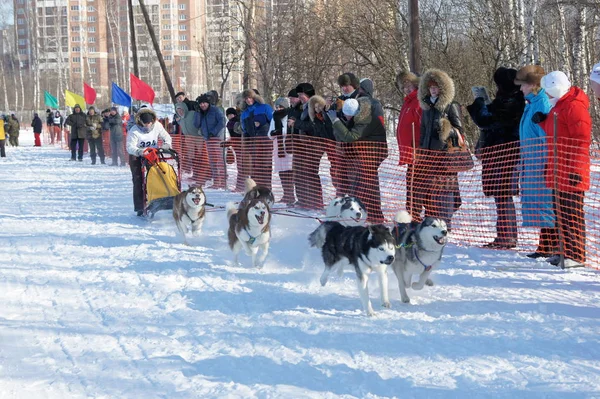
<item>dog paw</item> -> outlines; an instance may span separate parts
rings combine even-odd
[[[425,283],[426,285],[432,287],[430,286],[434,286],[434,284],[432,280],[431,279],[427,279]]]
[[[367,311],[366,312],[366,316],[371,317],[375,316],[375,312],[371,309]]]
[[[320,280],[321,285],[324,286],[327,284],[328,279],[326,278],[321,277]]]
[[[422,290],[423,287],[424,286],[418,283],[412,283],[411,288],[414,290]]]
[[[390,309],[388,308],[391,308],[391,303],[389,302],[383,302],[382,305],[382,307]]]
[[[194,237],[199,237],[201,235],[201,231],[199,230],[195,231],[193,231],[192,234]]]
[[[410,298],[408,297],[402,297],[401,299],[403,303],[410,303]]]

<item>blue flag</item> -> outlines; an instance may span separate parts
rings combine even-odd
[[[116,84],[113,81],[112,86],[112,92],[111,101],[116,104],[125,106],[130,107],[131,105],[131,97],[122,89]]]

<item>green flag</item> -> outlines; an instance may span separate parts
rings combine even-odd
[[[53,96],[47,91],[44,92],[45,100],[45,105],[52,108],[58,109],[59,107],[58,101],[56,97]]]

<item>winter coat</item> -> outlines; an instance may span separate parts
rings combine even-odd
[[[89,110],[86,119],[87,130],[86,135],[86,139],[90,140],[91,139],[96,139],[101,138],[102,134],[102,128],[103,120],[102,116],[98,114],[90,115]]]
[[[201,134],[200,129],[194,125],[196,111],[188,109],[188,108],[185,102],[182,102],[175,105],[176,112],[179,109],[183,110],[184,114],[182,118],[177,112],[176,115],[180,118],[178,124],[181,129],[181,134],[191,136],[200,136]]]
[[[423,111],[421,120],[419,146],[422,149],[447,151],[448,147],[447,142],[452,128],[457,129],[461,134],[463,130],[459,105],[453,102],[455,90],[453,81],[442,71],[435,69],[430,69],[424,74],[419,83],[418,96],[420,105]],[[440,92],[438,99],[435,103],[432,102],[428,84],[432,80],[437,82]]]
[[[268,135],[270,123],[273,116],[273,111],[270,105],[266,104],[262,98],[262,97],[252,92],[252,95],[254,99],[254,103],[250,106],[247,105],[245,101],[242,105],[241,124],[244,134],[243,132],[244,137],[255,137],[262,136],[266,137]],[[258,128],[255,124],[255,121],[259,123]]]
[[[86,118],[86,114],[81,111],[76,113],[75,112],[68,116],[64,124],[71,127],[71,134],[70,136],[71,140],[78,139],[85,139],[87,133]]]
[[[294,119],[296,122],[300,120],[302,116],[303,112],[303,106],[300,102],[297,106],[288,108],[288,119]],[[301,132],[298,127],[294,124],[294,125],[293,129],[288,133],[295,134],[300,134]]]
[[[19,121],[13,118],[11,116],[8,121],[8,125],[7,132],[11,137],[19,137],[20,126]]]
[[[239,124],[240,123],[238,115],[227,121],[226,127],[229,133],[230,137],[231,138],[235,138],[239,139],[241,136],[241,128]]]
[[[5,124],[3,119],[0,119],[0,140],[5,140],[6,138],[5,128]]]
[[[43,123],[41,119],[36,115],[33,119],[31,125],[32,128],[34,133],[38,133],[38,134],[42,133]]]
[[[415,90],[405,97],[399,116],[397,130],[397,138],[399,150],[399,165],[412,164],[414,160],[413,148],[418,147],[420,140],[420,132],[422,112],[418,99],[418,91]]]
[[[57,111],[53,116],[53,126],[58,126],[62,129],[63,128],[64,120],[63,116]]]
[[[204,111],[201,110],[195,113],[193,125],[200,130],[200,132],[206,141],[211,138],[219,138],[223,139],[223,130],[225,126],[225,119],[221,110],[216,106],[209,105],[208,109]]]
[[[311,97],[308,104],[308,113],[310,120],[313,124],[313,128],[312,135],[320,138],[335,141],[336,138],[333,132],[333,126],[329,117],[324,113],[326,112],[317,113],[315,109],[315,105],[320,104],[323,108],[326,103],[324,99],[320,96],[316,96]]]
[[[313,123],[310,118],[309,109],[309,102],[302,105],[302,110],[299,119],[296,119],[294,125],[294,129],[298,131],[302,135],[312,136],[316,135],[314,129],[315,127]]]
[[[480,129],[480,136],[478,144],[482,166],[482,181],[483,191],[486,196],[511,196],[518,195],[517,174],[516,169],[519,159],[519,126],[525,104],[523,94],[519,89],[509,93],[498,92],[491,104],[486,105],[483,98],[477,98],[471,105],[467,106],[470,115],[474,122]]]
[[[589,100],[586,94],[579,87],[571,87],[568,93],[561,97],[542,123],[542,127],[546,133],[548,145],[546,175],[546,187],[554,188],[555,182],[554,145],[554,116],[557,115],[557,129],[556,133],[557,139],[557,163],[556,168],[557,190],[568,192],[583,192],[590,189],[590,170],[591,164],[589,150],[590,152],[592,126],[589,111]]]
[[[542,127],[531,120],[536,111],[547,115],[551,108],[548,97],[542,88],[537,94],[531,93],[525,97],[526,103],[520,126],[520,140],[521,174],[520,178],[522,227],[546,228],[555,226],[555,216],[553,208],[553,198],[552,190],[546,187],[545,182],[546,153],[545,152],[547,144],[546,134]]]
[[[49,127],[53,125],[54,117],[52,113],[53,112],[47,112],[46,115],[46,125]]]
[[[275,111],[270,124],[268,136],[270,139],[274,141],[273,149],[274,171],[278,173],[279,172],[292,170],[293,160],[291,135],[288,135],[288,129],[287,125],[288,117],[288,109]]]
[[[110,129],[110,139],[113,141],[123,141],[124,133],[123,135],[122,121],[121,116],[117,113],[114,115],[110,114],[107,118]]]
[[[155,112],[149,108],[143,108],[135,115],[135,120],[136,124],[129,130],[127,137],[126,147],[129,154],[135,156],[141,156],[145,148],[158,148],[159,139],[170,146],[172,145],[172,139],[161,123],[159,123]],[[153,117],[153,124],[149,130],[147,131],[140,119],[141,115],[145,113],[150,113]]]
[[[345,123],[340,119],[336,119],[333,123],[333,131],[337,141],[345,142],[366,141],[382,142],[386,144],[386,136],[385,129],[380,119],[374,115],[372,103],[370,97],[358,97],[359,108],[358,112],[352,119]]]

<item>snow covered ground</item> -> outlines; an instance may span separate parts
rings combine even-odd
[[[363,316],[352,272],[333,278],[324,289],[318,282],[322,267],[318,252],[308,248],[306,237],[318,224],[313,220],[274,215],[272,248],[263,271],[253,269],[248,258],[243,256],[244,267],[233,266],[225,235],[226,217],[222,211],[209,212],[202,236],[194,239],[192,248],[183,245],[168,214],[163,212],[151,223],[132,215],[130,170],[70,161],[68,152],[52,147],[32,148],[31,134],[23,133],[23,147],[8,150],[8,158],[0,159],[0,398],[462,398],[467,397],[520,398],[600,398],[600,278],[596,270],[562,270],[513,252],[448,246],[442,268],[434,273],[435,286],[411,293],[412,304],[401,304],[395,278],[390,271],[391,310],[381,308],[373,319]],[[207,190],[209,202],[219,205],[239,199],[239,195]],[[377,279],[372,279],[371,295],[377,310]]]

